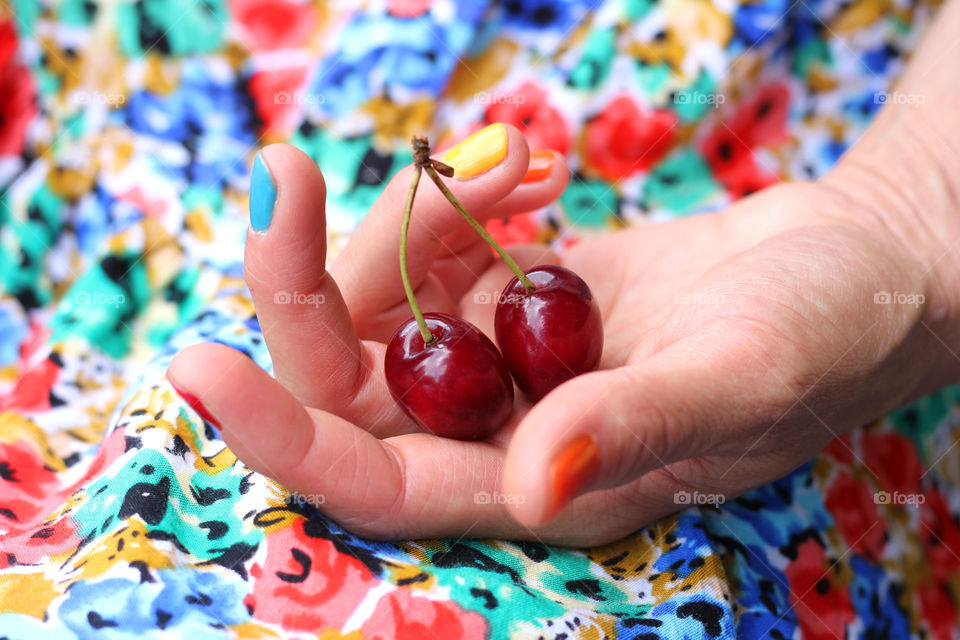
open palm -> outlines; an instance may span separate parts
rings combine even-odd
[[[915,389],[884,382],[905,375],[903,353],[935,338],[918,327],[920,305],[886,304],[882,292],[924,294],[917,269],[897,243],[840,194],[819,184],[786,185],[763,191],[720,214],[640,227],[585,240],[558,257],[540,245],[510,249],[522,268],[557,262],[577,272],[591,287],[604,315],[605,344],[601,370],[568,381],[533,407],[519,395],[510,423],[485,442],[454,441],[422,432],[391,398],[382,374],[385,342],[410,315],[399,276],[397,242],[409,167],[395,177],[327,273],[323,177],[310,159],[291,147],[276,144],[262,151],[279,191],[268,231],[247,236],[246,275],[275,368],[276,380],[240,354],[220,345],[196,345],[177,355],[167,376],[178,389],[194,395],[221,426],[224,439],[246,464],[300,494],[323,495],[323,511],[360,535],[390,539],[453,536],[535,539],[554,544],[589,545],[613,540],[690,503],[727,499],[788,473],[837,435],[924,391],[933,383],[917,371]],[[410,271],[423,310],[460,314],[492,337],[495,296],[512,276],[430,184],[421,186],[411,225]],[[558,196],[566,184],[567,169],[558,156],[548,177],[523,183],[530,155],[521,134],[508,128],[508,156],[485,174],[448,183],[467,208],[480,220],[543,206]],[[599,455],[598,468],[577,487],[579,496],[558,512],[555,461],[571,441],[592,435]]]

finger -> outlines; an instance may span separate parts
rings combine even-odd
[[[172,361],[166,377],[196,412],[216,426],[230,449],[252,469],[273,478],[293,492],[303,495],[346,527],[360,534],[390,538],[458,535],[474,530],[474,535],[515,532],[521,528],[504,513],[505,504],[474,498],[477,491],[495,492],[503,457],[503,449],[491,444],[445,439],[422,433],[401,436],[384,441],[330,413],[305,409],[289,391],[243,354],[220,344],[198,344],[183,350]]]
[[[337,284],[326,270],[325,187],[322,173],[308,156],[291,145],[275,144],[262,149],[258,155],[251,179],[251,228],[247,235],[244,266],[245,276],[272,359],[277,378],[302,404],[331,412],[383,434],[412,429],[412,423],[393,402],[381,376],[376,375],[377,367],[383,365],[361,343]]]
[[[337,279],[361,338],[387,341],[397,328],[397,317],[409,318],[399,271],[398,253],[400,225],[410,182],[412,167],[406,167],[392,179],[330,269]],[[495,124],[477,133],[442,155],[441,159],[454,165],[457,177],[444,180],[466,209],[481,221],[495,214],[491,207],[505,198],[521,183],[529,167],[529,152],[523,135],[510,125]],[[410,224],[407,257],[411,281],[424,311],[456,312],[455,303],[449,294],[442,291],[435,297],[419,290],[447,236],[464,225],[461,217],[425,175],[417,193]],[[554,188],[554,183],[548,181],[546,188]],[[535,193],[537,189],[531,182],[530,190]]]
[[[549,204],[561,195],[569,182],[570,172],[563,154],[550,150],[531,151],[528,168],[521,183],[504,198],[494,205],[485,218],[507,217],[514,214],[536,210]]]
[[[558,387],[532,408],[517,429],[510,444],[503,477],[504,491],[525,494],[526,501],[513,514],[522,522],[533,527],[552,519],[575,496],[598,489],[617,487],[671,463],[724,449],[722,434],[730,432],[723,424],[744,419],[743,387],[751,383],[736,379],[737,363],[728,355],[710,356],[693,343],[675,345],[644,362],[579,376]]]
[[[463,538],[492,537],[517,540],[531,540],[578,547],[613,540],[635,530],[649,518],[675,510],[668,500],[674,485],[661,486],[652,476],[643,480],[650,499],[638,500],[632,487],[596,492],[579,498],[559,517],[543,527],[529,528],[508,515],[526,500],[524,495],[505,493],[498,488],[505,450],[489,443],[450,440],[420,433],[380,440],[345,420],[323,411],[305,409],[284,387],[243,354],[220,344],[193,345],[177,354],[167,372],[168,380],[194,411],[217,428],[231,451],[250,468],[272,478],[358,535],[376,539]],[[628,500],[637,508],[633,510],[618,508]]]
[[[293,491],[313,494],[331,510],[358,519],[375,518],[395,502],[400,485],[397,461],[373,435],[332,414],[320,411],[308,412],[287,389],[243,354],[220,344],[199,344],[184,349],[175,356],[167,372],[169,382],[199,414],[217,427],[229,448],[249,467],[276,480]]]

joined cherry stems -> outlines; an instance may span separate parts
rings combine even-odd
[[[454,176],[454,168],[440,161],[430,158],[430,149],[428,139],[424,137],[413,136],[412,140],[414,167],[410,186],[402,220],[399,252],[401,277],[407,298],[417,323],[425,345],[431,345],[436,339],[430,331],[415,296],[408,272],[406,251],[409,223],[416,193],[423,171],[428,175],[450,203],[471,227],[497,252],[523,285],[528,295],[537,289],[515,261],[475,218],[471,216],[442,180],[441,175],[449,178]]]

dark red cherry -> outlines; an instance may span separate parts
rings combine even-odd
[[[491,340],[476,327],[465,320],[443,313],[425,313],[424,319],[435,340],[426,345],[413,317],[399,328],[389,343],[385,355],[385,374],[389,389],[399,405],[425,429],[439,436],[461,439],[479,439],[491,434],[503,425],[511,414],[514,397],[513,384],[504,359]]]
[[[587,284],[573,272],[560,266],[540,265],[525,272],[537,289],[529,294],[515,276],[503,290],[497,305],[495,320],[496,337],[507,364],[520,389],[532,400],[537,401],[560,384],[576,376],[596,369],[599,364],[603,346],[603,333],[601,312]]]

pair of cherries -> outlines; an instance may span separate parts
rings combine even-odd
[[[596,369],[602,353],[603,337],[601,313],[586,283],[573,272],[560,266],[541,265],[524,272],[458,201],[439,176],[453,177],[453,168],[429,157],[429,146],[426,138],[413,138],[414,171],[401,228],[400,253],[401,276],[414,317],[401,326],[389,342],[385,355],[385,374],[390,391],[400,406],[424,428],[436,435],[460,439],[484,438],[506,424],[514,405],[513,381],[534,402],[568,379]],[[499,296],[495,317],[495,332],[501,351],[475,326],[461,318],[441,313],[421,313],[407,273],[406,256],[407,229],[421,174],[425,171],[462,217],[493,247],[516,274]]]

